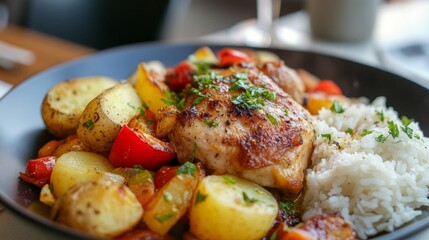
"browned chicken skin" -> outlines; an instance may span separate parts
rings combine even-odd
[[[193,89],[189,88],[185,98],[185,104],[182,111],[175,111],[168,107],[162,115],[171,122],[171,115],[175,116],[174,124],[167,136],[175,151],[180,162],[199,160],[210,170],[217,174],[227,173],[236,175],[255,182],[263,186],[279,188],[296,194],[303,188],[304,172],[308,165],[313,146],[314,134],[309,113],[280,88],[268,77],[256,68],[247,68],[235,67],[220,71],[216,74],[212,73],[210,78],[206,76],[204,83],[193,83]],[[163,125],[163,116],[159,124]]]
[[[293,99],[299,103],[302,103],[304,95],[304,89],[305,91],[304,83],[298,75],[296,71],[286,66],[283,61],[276,61],[274,62],[269,62],[263,63],[260,67],[261,71],[273,80],[282,90],[291,95]]]

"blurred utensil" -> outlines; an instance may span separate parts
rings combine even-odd
[[[32,64],[34,60],[34,54],[31,52],[8,43],[0,41],[0,67],[7,69],[13,68],[17,63],[21,64],[28,65]],[[5,4],[0,3],[0,33],[7,26],[9,19],[9,10]]]
[[[0,41],[0,67],[2,67],[6,69],[9,69],[13,67],[17,63],[25,65],[31,65],[34,61],[35,58],[34,53],[30,51],[13,45],[5,42]]]
[[[0,81],[0,98],[2,98],[12,87],[12,85],[5,82],[1,80]]]
[[[266,47],[271,46],[273,41],[272,37],[273,25],[274,21],[279,18],[281,4],[281,0],[257,0],[257,19],[249,19],[237,24],[230,29],[230,35],[233,40],[239,43],[244,44],[250,46],[262,46]]]

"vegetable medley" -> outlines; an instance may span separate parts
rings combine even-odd
[[[341,89],[332,80],[320,79],[302,69],[290,69],[273,53],[239,49],[225,48],[215,53],[207,47],[201,47],[183,61],[172,67],[165,67],[158,61],[140,63],[135,72],[125,81],[120,82],[110,78],[97,76],[73,79],[58,83],[47,93],[42,105],[42,116],[47,129],[56,139],[47,142],[39,151],[37,158],[28,161],[25,171],[20,173],[21,180],[40,188],[40,202],[49,207],[48,218],[95,237],[125,239],[167,239],[174,238],[195,239],[300,239],[331,238],[354,239],[355,235],[351,225],[338,214],[320,215],[302,223],[300,217],[300,192],[279,187],[264,186],[243,175],[217,171],[201,160],[201,154],[196,154],[202,146],[192,142],[183,143],[189,151],[185,157],[178,145],[173,145],[169,134],[177,120],[178,114],[187,107],[192,115],[192,107],[214,96],[211,92],[231,94],[230,103],[243,114],[254,116],[259,112],[268,125],[277,126],[296,111],[286,108],[276,115],[265,109],[284,95],[304,107],[307,113],[315,114],[322,108],[330,108],[334,111],[341,111],[341,103],[350,100],[343,96]],[[269,73],[274,72],[270,77],[282,90],[274,91],[264,84],[254,84],[249,81],[248,73],[236,70],[253,68]],[[220,123],[215,117],[205,116],[202,120],[206,127],[205,131],[213,132],[220,128]],[[234,77],[223,77],[221,71],[231,71]],[[291,139],[293,146],[302,144],[302,140]],[[217,83],[228,79],[229,88]]]

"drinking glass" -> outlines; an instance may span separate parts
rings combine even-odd
[[[273,22],[278,18],[280,14],[281,0],[257,0],[257,18],[248,20],[241,23],[235,26],[230,30],[231,38],[235,41],[246,45],[253,46],[267,47],[272,45],[273,39]]]

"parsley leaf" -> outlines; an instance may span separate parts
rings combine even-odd
[[[373,130],[365,130],[367,129],[363,130],[361,133],[361,136],[365,136],[370,134],[373,133]]]
[[[384,114],[383,110],[379,111],[376,111],[376,113],[381,122],[384,122],[384,118],[385,120],[384,115]]]
[[[166,99],[161,99],[165,104],[170,105],[176,106],[179,110],[182,110],[184,106],[185,100],[185,98],[180,98],[178,94],[174,92],[170,92],[169,91],[165,92]]]
[[[285,116],[288,116],[289,115],[289,111],[290,110],[286,109],[284,111]]]
[[[274,125],[278,125],[278,122],[276,118],[270,114],[268,113],[266,113],[266,115],[270,122]]]
[[[155,217],[157,221],[161,222],[161,223],[169,219],[175,215],[171,213],[169,213],[159,216],[157,216]]]
[[[327,133],[328,134],[321,134],[322,137],[327,138],[329,145],[331,142],[331,134]]]
[[[227,176],[223,176],[224,181],[231,184],[236,184],[236,180],[234,178]]]
[[[194,205],[198,205],[197,204],[204,201],[207,197],[208,196],[200,193],[202,192],[198,191],[196,196],[195,199]]]
[[[208,119],[203,119],[203,122],[210,127],[216,127],[220,124],[218,123]]]
[[[384,143],[387,139],[387,137],[381,134],[375,138],[376,141],[382,143]]]
[[[134,165],[133,164],[133,169],[136,169],[140,171],[138,172],[143,172],[145,169],[140,165],[136,165],[138,164]]]
[[[353,135],[353,131],[354,133],[353,129],[349,128],[345,131],[345,132],[350,135]]]
[[[402,126],[401,129],[411,140],[413,136],[413,129],[409,128],[411,127],[406,126]]]
[[[166,191],[164,191],[163,196],[164,200],[167,202],[171,202],[173,199],[173,197],[171,193]]]
[[[94,122],[91,120],[86,121],[88,122],[83,123],[83,125],[82,126],[89,129],[93,129],[94,127]]]
[[[265,100],[270,100],[272,101],[276,99],[276,94],[268,90],[263,87],[256,86],[251,83],[246,73],[237,73],[233,76],[236,78],[231,79],[232,85],[229,89],[231,91],[236,91],[240,90],[244,91],[235,98],[231,102],[236,105],[242,105],[249,109],[261,109],[265,104]]]
[[[388,121],[388,126],[390,135],[395,139],[396,138],[399,136],[399,130],[398,125],[393,122],[394,121]]]
[[[196,164],[194,164],[190,162],[186,162],[176,170],[176,175],[183,174],[187,174],[193,176],[195,176],[195,173],[197,169],[195,165]]]
[[[413,119],[409,119],[408,117],[404,116],[402,116],[401,119],[403,125],[406,126],[407,126],[415,120]]]
[[[257,199],[253,198],[248,198],[250,197],[246,194],[247,193],[243,191],[242,193],[244,202],[248,204],[251,204],[258,201]]]
[[[281,201],[279,202],[280,208],[281,208],[287,212],[290,213],[294,212],[293,211],[294,202],[292,201],[287,201],[285,202]]]
[[[276,240],[277,239],[278,231],[279,230],[276,231],[271,235],[269,240]]]
[[[339,101],[335,100],[334,101],[330,109],[332,112],[339,113],[343,113],[345,110],[342,106]]]

